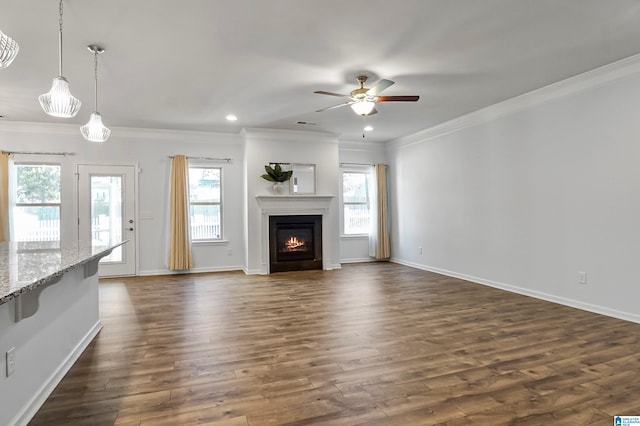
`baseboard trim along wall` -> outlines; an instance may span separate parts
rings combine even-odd
[[[398,264],[440,274],[507,291],[571,307],[594,313],[624,320],[636,323],[640,323],[640,315],[622,311],[615,310],[605,307],[591,304],[542,292],[531,290],[516,286],[484,279],[437,268],[405,261],[400,259],[392,258],[391,261]]]
[[[153,270],[139,271],[138,276],[153,276],[164,275],[187,274],[193,274],[215,272],[221,272],[242,271],[244,267],[240,266],[227,266],[225,267],[216,267],[212,268],[210,267],[194,268],[187,270],[174,271],[166,269],[157,270]]]

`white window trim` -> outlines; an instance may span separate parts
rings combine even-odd
[[[197,162],[189,162],[188,167],[191,168],[196,168],[219,169],[220,173],[220,202],[200,202],[192,203],[189,198],[189,211],[192,204],[195,205],[218,205],[220,213],[220,238],[195,239],[191,238],[191,243],[195,245],[214,244],[224,244],[229,242],[225,240],[224,219],[224,183],[224,168],[219,165],[213,165],[209,163],[199,161]],[[191,231],[190,226],[188,231]]]
[[[59,238],[62,238],[63,211],[62,196],[63,191],[62,186],[62,175],[63,169],[62,163],[42,161],[14,161],[12,166],[13,170],[9,172],[15,176],[9,178],[10,184],[10,209],[17,207],[53,207],[57,206],[59,210],[58,214],[59,216]],[[17,172],[18,166],[56,166],[60,168],[60,186],[59,190],[60,194],[60,202],[56,203],[21,203],[17,202]],[[10,214],[10,232],[11,238],[14,238],[15,230],[15,225],[13,222],[13,211]]]
[[[371,179],[369,167],[367,166],[353,166],[349,167],[340,168],[340,190],[339,194],[340,212],[340,238],[345,240],[354,239],[364,239],[369,237],[369,233],[349,234],[345,234],[344,219],[344,209],[345,205],[344,198],[344,190],[343,186],[344,182],[344,173],[360,173],[369,175],[368,178]],[[367,203],[346,203],[349,204],[368,204],[371,210],[371,200],[369,198]]]

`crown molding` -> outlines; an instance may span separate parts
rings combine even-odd
[[[238,144],[240,141],[240,133],[234,133],[209,132],[195,131],[120,127],[109,127],[112,131],[111,140],[116,139],[140,139],[158,141],[173,141],[178,140],[199,143],[211,143],[214,139],[217,144]],[[0,122],[0,132],[55,135],[70,136],[82,138],[79,132],[79,126],[75,124],[59,123],[48,123],[13,121]]]
[[[34,122],[12,121],[2,121],[0,124],[0,132],[24,133],[33,134],[64,135],[66,136],[71,135],[77,135],[81,137],[79,130],[79,126],[71,124],[61,123],[44,123]]]
[[[339,140],[339,149],[345,151],[370,152],[375,151],[386,152],[386,143],[364,143],[360,141]]]
[[[621,60],[557,82],[467,114],[407,136],[395,139],[386,143],[389,148],[397,148],[423,142],[471,127],[486,123],[505,116],[589,89],[595,88],[628,76],[640,73],[640,53]]]

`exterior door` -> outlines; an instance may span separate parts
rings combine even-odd
[[[101,259],[99,266],[99,273],[100,277],[136,275],[136,249],[135,196],[136,185],[135,180],[136,166],[86,165],[78,165],[78,235],[80,240],[91,241],[94,246],[105,247],[123,240],[129,240],[126,244],[114,249],[110,255]]]

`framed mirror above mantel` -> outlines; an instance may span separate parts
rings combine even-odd
[[[310,164],[290,163],[290,169],[293,173],[290,181],[290,195],[314,195],[316,192],[316,175],[315,164]]]

